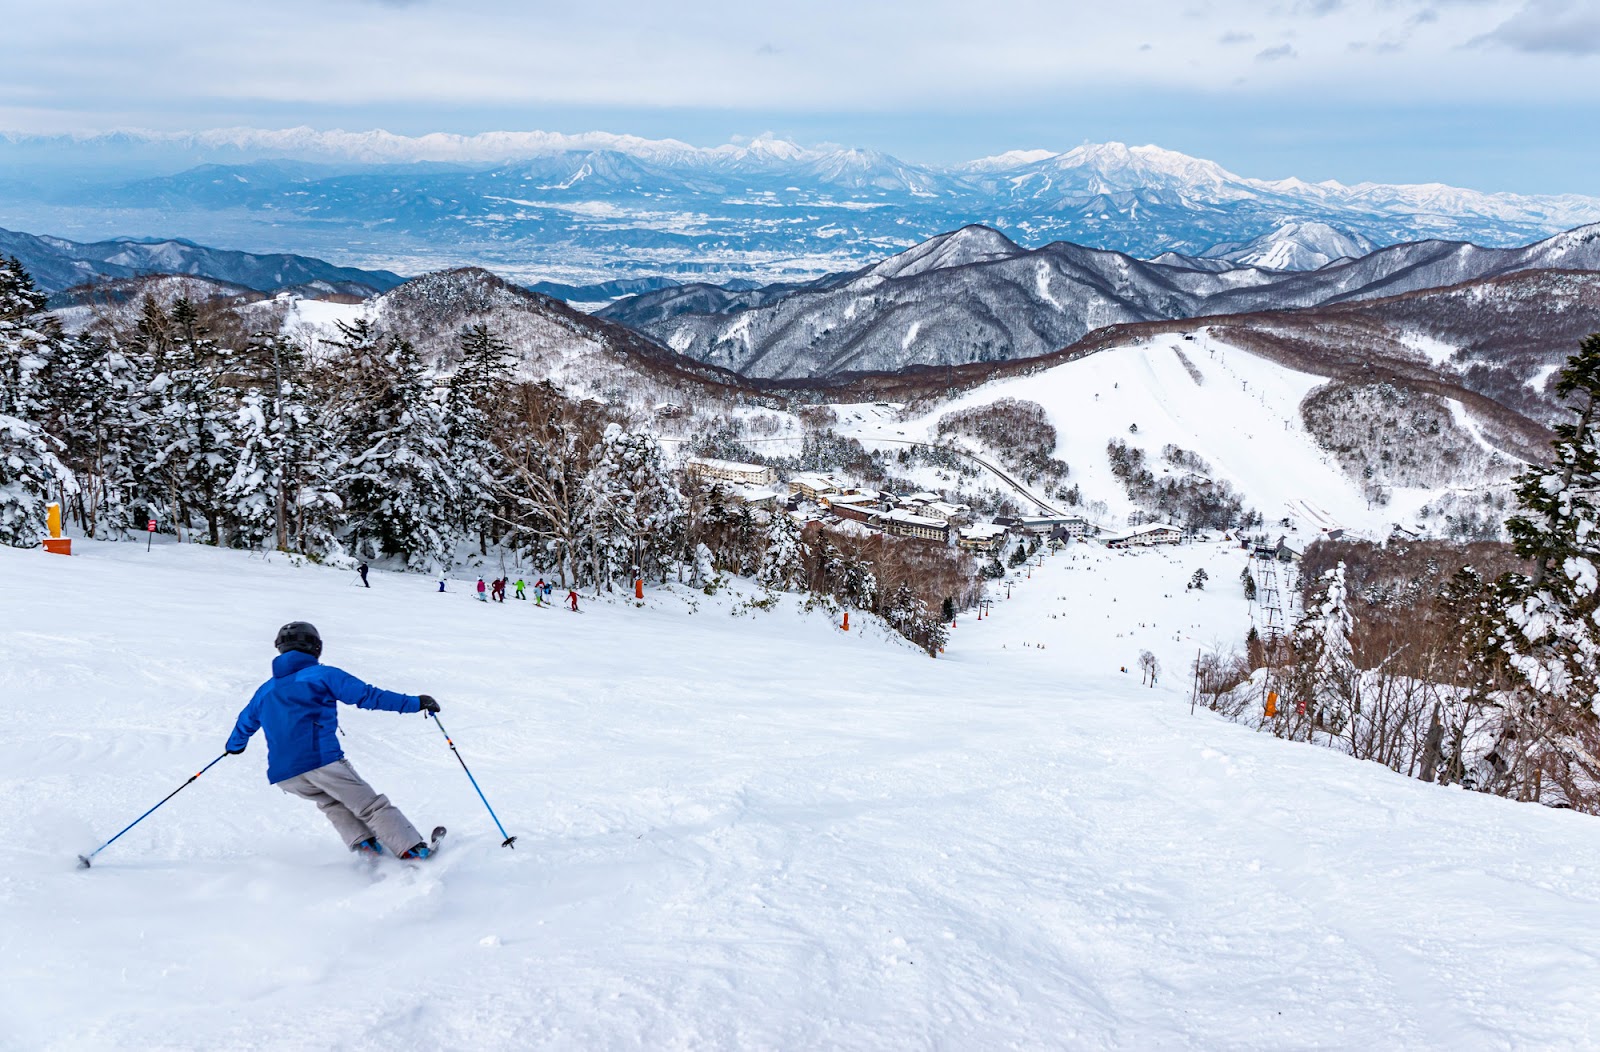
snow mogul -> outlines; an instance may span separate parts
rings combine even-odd
[[[387,852],[404,859],[426,859],[433,850],[403,813],[362,779],[344,756],[337,737],[337,702],[400,713],[440,712],[440,705],[429,695],[411,696],[378,689],[335,667],[320,664],[323,643],[315,626],[298,620],[280,627],[275,642],[279,655],[272,661],[272,678],[263,683],[240,713],[224,750],[231,756],[243,753],[257,728],[264,730],[268,749],[267,778],[285,792],[314,801],[352,851],[374,856]]]

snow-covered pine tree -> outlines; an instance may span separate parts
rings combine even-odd
[[[1592,712],[1600,702],[1600,628],[1595,619],[1600,596],[1600,517],[1595,500],[1600,487],[1600,445],[1595,432],[1597,401],[1600,397],[1600,332],[1586,337],[1558,375],[1555,391],[1568,400],[1577,420],[1556,424],[1551,463],[1532,466],[1516,479],[1519,510],[1506,524],[1515,552],[1533,565],[1532,574],[1506,574],[1497,582],[1496,597],[1502,623],[1495,646],[1521,681],[1525,705],[1535,707],[1548,704],[1578,707]]]
[[[902,583],[894,591],[885,605],[882,616],[903,636],[935,656],[947,644],[948,630],[943,623],[929,614],[925,604],[907,583]]]
[[[222,544],[221,528],[224,515],[223,492],[233,473],[231,428],[233,409],[220,381],[228,358],[225,349],[207,335],[194,304],[182,296],[173,302],[163,332],[172,342],[164,349],[165,369],[151,382],[150,391],[160,402],[153,467],[173,500],[179,527],[187,525],[190,513],[203,517],[211,544]]]
[[[315,376],[304,352],[294,343],[273,331],[255,333],[246,353],[271,391],[254,404],[262,416],[258,425],[248,404],[241,407],[242,428],[251,435],[237,439],[242,459],[230,481],[230,495],[247,499],[251,518],[261,513],[260,501],[247,495],[254,492],[246,483],[257,469],[270,509],[272,544],[282,549],[322,556],[338,549],[337,530],[343,521],[343,501],[333,485],[344,463],[346,400],[336,396],[338,392],[314,389]],[[359,383],[351,383],[352,390],[364,390]],[[245,449],[254,451],[251,459],[243,455]],[[368,348],[373,355],[382,358],[376,348]],[[259,521],[251,531],[259,535]]]
[[[1310,603],[1305,616],[1296,629],[1294,645],[1306,677],[1301,689],[1315,723],[1338,735],[1346,728],[1359,709],[1359,675],[1355,665],[1351,640],[1353,620],[1349,609],[1345,565],[1342,561],[1326,572],[1319,583],[1318,594]]]
[[[0,257],[0,543],[31,548],[45,535],[46,505],[52,493],[66,494],[75,488],[74,478],[56,455],[61,443],[45,433],[39,421],[41,402],[40,374],[59,343],[59,332],[50,320],[40,316],[46,300],[17,259]]]
[[[140,404],[149,382],[137,369],[141,356],[127,355],[110,332],[77,334],[62,341],[44,371],[43,410],[44,428],[62,442],[62,457],[79,482],[76,494],[68,501],[68,510],[88,537],[124,535],[135,524],[132,517],[152,502],[140,492],[141,468],[151,460],[150,426]]]
[[[786,513],[780,510],[773,513],[766,532],[766,544],[756,576],[758,582],[772,590],[779,591],[791,589],[800,580],[804,572],[804,562],[799,529],[794,519]]]
[[[455,514],[462,531],[479,533],[481,551],[487,551],[487,533],[493,522],[499,484],[506,470],[491,436],[503,411],[502,402],[511,379],[512,360],[509,346],[484,323],[463,328],[458,335],[460,358],[446,391],[444,410],[444,435],[449,464],[454,474]]]
[[[594,495],[586,531],[592,553],[592,567],[597,585],[631,571],[636,556],[643,557],[642,574],[664,573],[681,539],[686,506],[682,495],[667,468],[658,443],[649,434],[628,432],[615,422],[607,427],[594,458],[588,485]]]
[[[271,400],[252,387],[241,401],[232,429],[235,445],[232,474],[225,484],[222,496],[226,517],[237,540],[250,548],[264,547],[275,537],[281,476]]]
[[[456,535],[450,524],[454,497],[453,474],[448,468],[440,410],[431,396],[430,385],[413,345],[396,335],[379,343],[365,319],[357,326],[343,327],[344,346],[357,380],[345,412],[349,427],[347,456],[335,484],[346,496],[349,531],[358,552],[368,556],[402,556],[410,567],[431,571],[449,561]]]

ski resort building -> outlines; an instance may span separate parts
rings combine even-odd
[[[1166,544],[1177,544],[1182,541],[1183,533],[1181,529],[1170,524],[1154,523],[1138,527],[1124,534],[1106,538],[1104,542],[1107,548],[1120,548]]]
[[[936,519],[948,523],[964,522],[970,520],[971,507],[964,504],[954,504],[939,500],[935,500],[922,505],[916,509],[916,513],[924,517]]]
[[[877,494],[858,493],[856,494],[837,494],[821,498],[821,503],[838,517],[866,523],[870,523],[879,512]]]
[[[1100,527],[1081,516],[1023,516],[1011,521],[1019,529],[1030,534],[1060,534],[1076,539],[1099,536],[1102,531]]]
[[[960,528],[958,532],[958,545],[963,549],[981,552],[992,552],[998,549],[1009,531],[1005,526],[992,523],[982,523]]]
[[[886,533],[939,541],[948,543],[950,532],[950,526],[942,521],[914,514],[900,509],[878,513],[874,520]]]
[[[691,477],[722,481],[751,486],[770,486],[777,481],[776,470],[769,466],[709,458],[690,458],[687,463],[687,472]]]
[[[847,488],[845,483],[828,473],[805,473],[794,476],[789,482],[790,492],[812,500],[841,493]]]
[[[772,486],[734,485],[727,488],[727,494],[730,499],[754,508],[775,509],[782,494],[779,488]]]

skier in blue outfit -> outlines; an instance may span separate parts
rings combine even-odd
[[[272,662],[272,678],[261,685],[239,715],[225,748],[229,755],[241,754],[258,727],[265,732],[268,750],[267,778],[286,792],[314,801],[353,851],[380,855],[382,848],[401,858],[427,858],[432,849],[403,814],[356,773],[339,746],[337,735],[338,701],[362,708],[407,713],[440,711],[440,705],[429,695],[411,696],[378,689],[335,667],[319,664],[323,643],[315,627],[307,622],[291,622],[280,629],[274,642],[280,654]]]

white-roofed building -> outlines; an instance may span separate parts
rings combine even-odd
[[[1007,527],[991,523],[982,523],[960,528],[958,532],[958,544],[961,548],[974,551],[991,552],[999,548],[1008,532]]]
[[[879,513],[874,519],[887,533],[939,541],[948,543],[950,528],[945,522],[897,509],[892,511]]]
[[[827,473],[816,472],[800,474],[792,477],[789,482],[790,492],[812,500],[818,499],[843,492],[846,487],[842,481]]]
[[[753,486],[769,486],[777,482],[777,473],[771,466],[698,457],[687,460],[686,470],[691,477],[701,478]]]
[[[1123,534],[1105,538],[1103,543],[1109,548],[1119,548],[1165,544],[1179,544],[1182,540],[1183,534],[1181,528],[1169,524],[1153,523],[1138,527]]]

